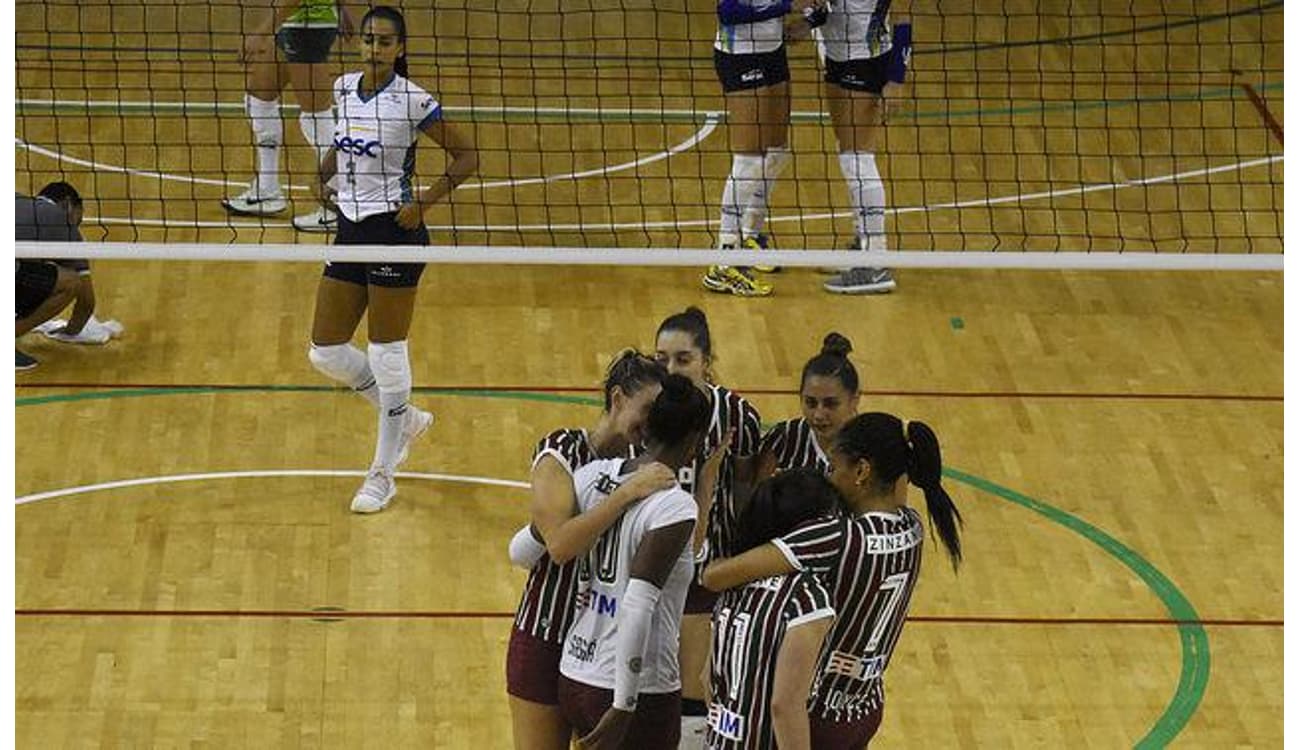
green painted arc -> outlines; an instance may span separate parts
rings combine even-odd
[[[1171,580],[1134,550],[1100,529],[1065,511],[980,477],[946,466],[944,476],[1003,500],[1026,508],[1082,536],[1121,562],[1143,581],[1161,601],[1171,618],[1178,621],[1181,651],[1181,667],[1179,681],[1174,694],[1165,709],[1148,731],[1134,746],[1140,750],[1166,747],[1187,725],[1203,698],[1208,683],[1211,661],[1208,636],[1193,605]],[[73,393],[16,399],[16,407],[134,397],[208,393],[293,392],[349,392],[345,389],[326,386],[248,386],[216,388],[192,387],[141,389]],[[603,401],[593,397],[522,391],[496,391],[460,389],[416,388],[417,392],[466,397],[509,399],[600,407]]]

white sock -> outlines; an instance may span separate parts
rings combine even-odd
[[[317,166],[321,162],[333,144],[335,123],[334,113],[332,109],[326,109],[315,113],[302,112],[299,116],[300,129],[307,143],[313,146],[317,153]]]
[[[412,380],[407,343],[403,340],[394,342],[371,343],[368,348],[368,359],[378,385],[380,406],[378,418],[378,438],[372,468],[378,468],[392,474],[395,470],[406,413],[409,408]]]
[[[756,154],[734,154],[731,172],[726,181],[722,197],[720,239],[720,245],[734,244],[738,246],[741,238],[741,222],[743,213],[753,198],[754,194],[763,188],[763,171],[764,157]]]
[[[769,202],[777,181],[792,159],[792,154],[787,147],[775,147],[767,150],[764,155],[762,172],[763,180],[759,189],[754,194],[745,209],[742,222],[742,228],[744,236],[752,236],[762,233],[769,210]]]
[[[874,154],[869,152],[840,152],[839,157],[841,169],[847,182],[850,199],[854,209],[855,227],[858,236],[867,238],[874,249],[884,249],[885,217],[885,193],[884,184],[877,167]]]
[[[317,370],[337,381],[347,385],[377,408],[380,404],[379,392],[366,355],[357,348],[349,343],[337,345],[317,345],[313,343],[309,352],[309,359]]]
[[[245,94],[246,112],[250,119],[257,152],[257,172],[256,185],[260,196],[278,195],[280,191],[278,168],[279,153],[283,140],[283,124],[280,117],[278,99],[268,100],[259,99],[251,94]]]

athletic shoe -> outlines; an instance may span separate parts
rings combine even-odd
[[[897,286],[889,269],[879,268],[854,268],[843,272],[823,284],[824,289],[829,292],[840,294],[879,294],[891,292]]]
[[[753,250],[767,250],[769,246],[769,239],[767,235],[761,233],[745,239],[743,245],[744,249]],[[751,265],[753,270],[763,273],[775,273],[781,271],[781,267],[777,266],[765,265]]]
[[[404,420],[396,463],[399,466],[405,462],[408,456],[410,444],[426,432],[436,419],[433,414],[411,406],[405,414]]]
[[[292,221],[293,226],[299,231],[313,233],[323,233],[335,231],[337,227],[338,217],[336,212],[322,206],[310,213],[294,217]]]
[[[282,193],[278,191],[272,195],[260,195],[255,183],[246,188],[239,196],[222,198],[222,204],[229,212],[242,215],[265,216],[277,214],[284,211],[287,207],[287,203]]]
[[[859,234],[852,242],[846,250],[861,252],[883,252],[887,250],[887,243],[885,235],[864,236]],[[838,267],[824,266],[818,268],[819,273],[837,275],[849,271],[851,267]]]
[[[16,371],[24,371],[33,369],[39,364],[38,360],[31,356],[16,349]]]
[[[362,485],[353,498],[351,505],[351,511],[355,513],[375,513],[385,509],[396,492],[395,480],[392,475],[379,468],[374,468],[368,474]]]
[[[711,291],[745,297],[762,297],[771,295],[773,288],[771,284],[756,279],[742,267],[722,266],[711,266],[702,279],[703,286]]]

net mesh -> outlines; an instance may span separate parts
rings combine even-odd
[[[1055,251],[1278,254],[1282,251],[1282,128],[1282,3],[1221,1],[1103,2],[912,2],[915,45],[909,84],[896,101],[876,148],[885,185],[889,247],[912,251]],[[680,0],[490,0],[405,4],[411,77],[440,98],[448,121],[470,127],[480,153],[479,173],[425,216],[435,243],[457,245],[710,248],[716,243],[720,201],[740,120],[730,119],[712,59],[718,20],[713,4]],[[17,3],[16,188],[32,193],[51,180],[68,180],[87,198],[86,238],[134,242],[321,243],[325,236],[296,233],[288,219],[311,209],[315,156],[297,128],[297,87],[289,84],[281,97],[285,135],[278,174],[292,205],[272,217],[231,216],[220,200],[244,189],[254,172],[255,151],[243,100],[247,70],[242,51],[270,10],[217,0],[55,0]],[[854,225],[830,112],[832,102],[815,42],[789,43],[792,165],[771,192],[768,231],[781,249],[841,247],[853,237]],[[323,68],[325,81],[359,67],[358,38],[338,39]],[[422,185],[441,174],[447,157],[431,144],[421,149],[415,180]]]

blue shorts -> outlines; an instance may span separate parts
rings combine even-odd
[[[367,216],[359,222],[352,222],[340,213],[335,245],[359,245],[428,246],[429,235],[426,227],[422,225],[413,230],[404,229],[396,223],[396,212]],[[417,287],[426,264],[418,263],[361,263],[327,262],[323,276],[352,284],[399,288]]]

